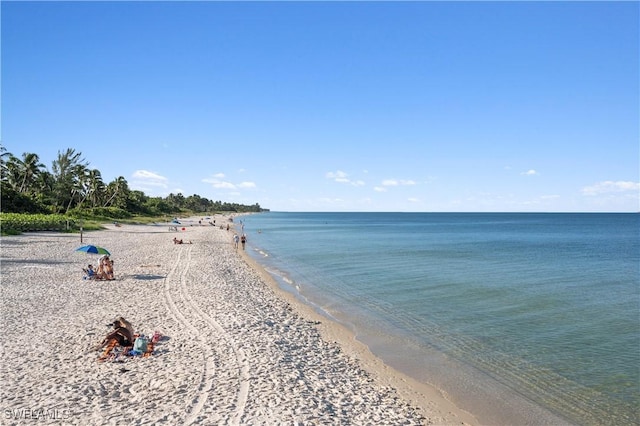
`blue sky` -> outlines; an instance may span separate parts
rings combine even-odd
[[[290,211],[639,211],[639,116],[639,3],[633,2],[2,2],[2,143],[14,156],[35,152],[49,169],[58,152],[73,147],[108,181],[123,175],[131,187],[154,197],[178,193]]]

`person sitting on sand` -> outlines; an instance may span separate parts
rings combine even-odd
[[[104,279],[104,274],[105,276],[103,263],[102,258],[99,262],[99,264],[96,273],[95,279],[101,280]]]
[[[97,279],[106,280],[114,280],[114,274],[113,265],[114,261],[110,260],[109,256],[105,255],[100,260],[100,262],[96,276]]]
[[[133,345],[133,336],[129,330],[117,319],[113,324],[114,330],[105,337],[102,341],[99,346],[96,347],[96,350],[101,348],[108,344],[110,341],[115,340],[120,346],[127,347]]]
[[[87,268],[83,268],[83,273],[84,271],[85,275],[83,278],[83,279],[87,279],[92,280],[90,279],[95,279],[96,275],[96,273],[91,264],[89,264]]]
[[[132,337],[134,334],[134,329],[131,323],[121,316],[120,316],[115,320],[117,321],[129,331]]]
[[[106,271],[108,281],[109,280],[113,280],[115,279],[114,272],[114,261],[110,259],[107,258],[106,263],[105,271]]]

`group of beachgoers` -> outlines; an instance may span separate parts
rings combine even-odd
[[[110,259],[108,255],[103,255],[99,260],[99,265],[96,271],[91,263],[85,268],[83,268],[84,276],[83,278],[89,280],[115,280],[113,264],[114,266],[114,261]]]
[[[245,235],[243,232],[242,236],[238,236],[237,234],[234,234],[233,238],[234,246],[237,250],[238,246],[239,241],[240,242],[244,251],[247,239],[246,233]]]

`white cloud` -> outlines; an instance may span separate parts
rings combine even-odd
[[[375,188],[374,186],[374,191],[379,192],[387,192],[387,188],[378,186],[376,186]]]
[[[416,182],[412,180],[408,180],[386,179],[382,181],[382,185],[385,186],[409,186],[416,185]]]
[[[165,177],[153,172],[145,170],[136,170],[132,176],[133,178],[132,187],[140,187],[142,188],[155,187],[168,188],[168,179]]]
[[[337,170],[339,171],[333,172],[327,172],[326,174],[326,178],[331,179],[335,179],[333,180],[340,179],[346,179],[348,175],[344,172]]]
[[[212,178],[208,178],[202,179],[202,182],[210,184],[213,188],[218,189],[225,189],[229,190],[242,189],[246,189],[255,188],[258,186],[253,182],[246,181],[236,184],[222,179],[226,176],[222,173],[216,173]]]
[[[146,179],[162,181],[167,181],[167,178],[164,177],[156,173],[150,171],[144,170],[136,170],[133,174],[133,178]]]
[[[538,175],[539,174],[536,170],[532,169],[529,170],[525,172],[522,172],[521,175],[530,176]]]
[[[167,178],[158,174],[157,173],[145,170],[137,170],[132,174],[132,178],[128,186],[133,190],[138,190],[143,192],[149,196],[166,196],[170,192],[169,187],[169,182]]]
[[[419,199],[414,197],[411,197],[406,200],[412,203],[416,203],[421,201]]]
[[[325,175],[326,178],[334,180],[335,182],[349,184],[355,186],[364,186],[365,182],[361,180],[351,180],[348,176],[348,174],[339,170],[335,172],[327,172]]]
[[[595,196],[605,194],[628,192],[634,191],[636,192],[640,191],[640,182],[622,181],[602,181],[590,186],[584,187],[582,190],[583,195],[590,196]]]
[[[212,186],[217,189],[236,189],[236,186],[232,183],[224,181],[218,181],[214,182],[211,182]]]
[[[202,179],[202,182],[210,184],[215,188],[218,189],[236,189],[236,186],[232,183],[225,181],[219,179],[214,177],[215,178],[208,178]]]

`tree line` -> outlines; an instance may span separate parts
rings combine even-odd
[[[80,152],[70,148],[59,152],[50,169],[41,163],[38,155],[34,153],[23,153],[21,158],[16,157],[0,144],[0,160],[1,174],[0,178],[1,204],[1,211],[8,213],[33,213],[73,215],[79,213],[87,213],[116,218],[123,218],[133,215],[156,216],[186,212],[260,212],[269,210],[261,208],[259,204],[247,205],[209,200],[196,194],[186,197],[182,193],[170,194],[166,197],[149,197],[141,191],[130,189],[125,178],[121,176],[108,183],[104,182],[100,170],[91,168]]]

